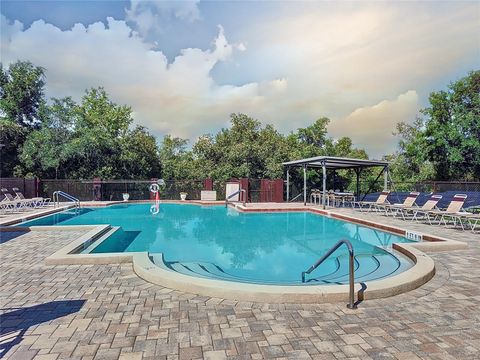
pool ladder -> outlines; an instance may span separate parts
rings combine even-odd
[[[69,194],[62,191],[55,191],[53,194],[52,198],[53,198],[54,205],[56,208],[59,204],[59,197],[62,197],[73,202],[74,202],[76,208],[80,208],[80,200],[77,198]]]
[[[356,309],[357,307],[354,298],[354,252],[353,247],[350,241],[346,240],[340,240],[325,254],[314,264],[306,271],[302,272],[301,277],[304,284],[306,274],[310,274],[314,270],[336,251],[341,245],[346,245],[349,252],[349,304],[346,305],[350,309]]]
[[[225,207],[227,207],[230,199],[235,196],[239,194],[240,194],[239,200],[240,199],[242,199],[242,194],[243,196],[243,206],[246,206],[246,191],[245,189],[241,189],[229,195],[225,200]]]

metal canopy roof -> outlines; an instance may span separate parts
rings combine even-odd
[[[284,166],[291,167],[302,166],[306,165],[308,167],[320,167],[320,168],[324,166],[328,169],[341,169],[358,168],[373,167],[380,166],[385,167],[390,164],[386,161],[373,160],[369,160],[350,158],[334,157],[324,156],[315,157],[292,161],[283,163]]]

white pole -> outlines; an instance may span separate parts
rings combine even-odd
[[[323,209],[327,208],[326,207],[326,194],[327,196],[326,189],[326,168],[325,163],[322,164],[323,176],[323,194],[322,201]]]
[[[307,199],[307,193],[306,176],[306,165],[303,166],[304,183],[304,196],[303,194],[304,200],[304,206],[306,205]]]
[[[289,176],[290,178],[289,173],[289,168],[287,168],[286,181],[286,194],[287,204],[289,201]]]
[[[388,189],[388,167],[387,165],[384,169],[384,191],[387,191]]]

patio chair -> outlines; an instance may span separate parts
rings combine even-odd
[[[469,226],[473,233],[475,233],[475,230],[478,225],[480,225],[480,214],[471,213],[467,212],[458,212],[460,213],[448,215],[448,217],[455,219],[454,224],[455,226],[457,218],[458,220],[461,225],[463,230],[465,230],[465,229],[461,220],[466,220],[466,222]]]
[[[42,207],[47,206],[50,202],[51,198],[36,197],[30,198],[32,199],[27,199],[19,189],[19,188],[14,187],[16,188],[12,188],[13,192],[16,194],[16,199],[20,200],[24,200],[28,201],[28,200],[32,201],[34,207]]]
[[[404,221],[406,217],[412,214],[412,221],[414,220],[418,221],[419,219],[418,215],[421,214],[426,215],[426,213],[434,210],[438,209],[437,206],[438,202],[442,199],[443,195],[431,195],[430,199],[421,207],[416,206],[408,207],[404,207],[400,209],[400,212]]]
[[[463,230],[464,228],[462,220],[463,215],[468,214],[462,210],[464,204],[466,200],[467,196],[466,194],[455,194],[453,198],[448,206],[446,210],[434,210],[426,212],[427,219],[432,226],[433,224],[431,216],[433,216],[433,221],[437,221],[439,218],[439,224],[444,223],[447,227],[447,219],[450,218],[454,219],[454,226],[456,226],[456,221],[458,220]]]
[[[358,205],[361,212],[364,208],[364,206],[368,210],[373,210],[371,209],[377,210],[376,206],[380,205],[389,204],[388,200],[387,199],[390,193],[390,191],[384,191],[379,194],[379,195],[376,201],[372,202],[373,201],[361,201],[355,202],[355,205]]]
[[[480,230],[480,214],[472,214],[470,215],[464,215],[466,219],[470,226],[472,232],[474,233],[476,232],[476,228],[478,225]]]
[[[328,206],[332,206],[335,207],[336,205],[336,199],[335,194],[333,189],[329,189],[327,195],[327,202]]]
[[[416,202],[420,194],[419,192],[410,192],[408,196],[406,198],[403,203],[386,204],[382,205],[377,205],[378,208],[383,208],[385,211],[385,213],[388,217],[388,211],[389,211],[395,216],[403,209],[417,207]]]
[[[2,209],[7,210],[21,210],[31,205],[31,202],[26,200],[22,200],[16,199],[10,194],[6,188],[2,188],[1,190],[4,196],[4,198],[1,203],[2,203]]]
[[[318,201],[318,204],[321,204],[321,199],[322,193],[320,190],[316,189],[312,189],[310,195],[310,203],[312,203],[315,205],[316,205]]]
[[[347,203],[350,206],[354,207],[354,205],[355,197],[353,192],[343,192],[339,189],[337,189],[332,195],[333,200],[335,206],[345,206]]]
[[[10,201],[4,196],[0,202],[0,210],[2,213],[6,213],[7,211],[15,209],[17,205],[17,202],[13,203]]]

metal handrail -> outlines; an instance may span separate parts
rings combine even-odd
[[[299,198],[299,197],[303,195],[303,193],[299,193],[298,195],[288,201],[288,202],[292,202]]]
[[[354,252],[353,247],[350,241],[346,240],[340,240],[325,254],[314,264],[307,270],[301,273],[302,278],[302,282],[305,282],[305,275],[310,273],[314,270],[342,245],[346,245],[348,249],[349,253],[349,304],[346,306],[351,309],[356,309],[357,307],[354,300]]]
[[[75,207],[78,208],[80,208],[80,200],[77,198],[69,194],[62,191],[54,191],[52,198],[53,196],[54,205],[55,207],[59,205],[59,196],[61,196],[75,203]]]
[[[244,194],[243,199],[243,206],[246,206],[246,190],[244,189],[239,189],[239,190],[229,195],[225,200],[225,205],[227,208],[228,204],[228,200],[236,195],[240,194]],[[240,200],[242,197],[243,196],[240,196]]]

